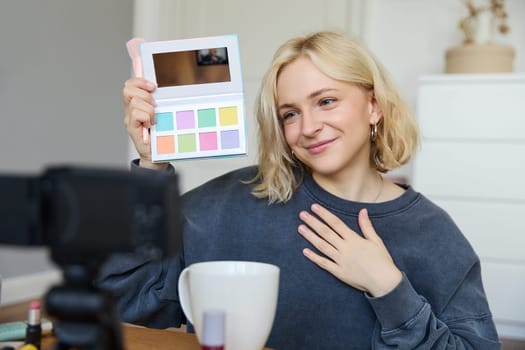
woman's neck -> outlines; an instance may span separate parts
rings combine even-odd
[[[350,171],[340,174],[327,176],[319,173],[313,173],[312,176],[316,183],[325,190],[338,197],[357,202],[365,202],[372,203],[380,200],[385,186],[385,182],[380,174],[374,168],[367,168],[358,170]]]

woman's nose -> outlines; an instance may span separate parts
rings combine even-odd
[[[302,131],[303,135],[308,136],[314,136],[322,130],[323,124],[321,118],[313,112],[303,112],[302,121]]]

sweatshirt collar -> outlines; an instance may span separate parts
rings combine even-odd
[[[408,209],[422,198],[421,194],[413,190],[411,186],[403,184],[396,184],[406,190],[400,197],[386,202],[372,203],[358,202],[347,200],[329,193],[316,183],[310,174],[305,173],[302,187],[307,195],[311,197],[316,202],[322,205],[336,214],[340,215],[357,216],[360,209],[367,208],[370,217],[376,217],[392,215]]]

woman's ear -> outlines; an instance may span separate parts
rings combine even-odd
[[[370,118],[370,124],[373,125],[379,123],[383,116],[383,113],[379,106],[375,97],[375,95],[374,90],[370,90],[369,92],[368,90],[368,110]]]

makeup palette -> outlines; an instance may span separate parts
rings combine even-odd
[[[151,129],[152,161],[165,161],[181,159],[246,155],[246,145],[244,97],[238,40],[236,34],[223,36],[142,43],[140,48],[144,77],[158,85],[153,95],[156,103],[155,115],[156,123]]]

